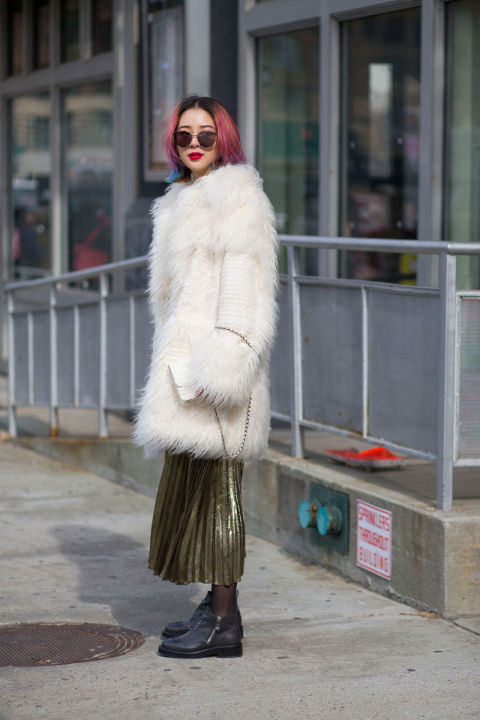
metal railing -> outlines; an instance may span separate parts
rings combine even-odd
[[[437,508],[451,509],[453,467],[480,465],[480,292],[456,291],[456,255],[480,255],[480,244],[470,244],[280,235],[280,243],[287,247],[288,273],[281,276],[279,329],[272,353],[271,378],[272,417],[291,423],[292,455],[302,458],[304,429],[321,430],[358,437],[437,463]],[[99,409],[99,437],[108,436],[107,409],[135,409],[136,392],[144,383],[151,341],[151,331],[144,290],[110,293],[109,277],[146,265],[147,256],[27,282],[16,282],[5,285],[8,313],[9,365],[9,433],[17,435],[16,407],[23,405],[49,406],[51,435],[58,434],[58,407],[90,407]],[[327,279],[299,274],[299,248],[354,250],[395,253],[436,254],[440,256],[440,290],[356,280]],[[15,293],[48,285],[49,307],[16,308]],[[71,283],[97,277],[98,289],[72,299]]]

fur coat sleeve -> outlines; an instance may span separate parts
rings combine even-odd
[[[257,171],[249,165],[237,170],[234,187],[225,182],[221,189],[216,186],[215,207],[219,209],[213,222],[220,252],[220,272],[218,300],[215,324],[205,336],[193,347],[191,356],[185,360],[182,370],[191,395],[200,395],[200,401],[222,408],[244,405],[253,387],[260,363],[269,353],[276,330],[278,307],[276,301],[278,285],[278,247],[273,208],[262,187],[263,183]]]

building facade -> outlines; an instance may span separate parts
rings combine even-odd
[[[0,238],[1,282],[61,273],[144,254],[150,241],[149,208],[152,198],[162,193],[169,173],[161,143],[167,117],[180,97],[189,92],[213,95],[223,102],[238,123],[248,161],[258,166],[276,211],[279,233],[292,234],[462,241],[480,241],[480,2],[474,0],[174,0],[9,0],[1,4],[0,105]],[[430,286],[438,285],[437,259],[427,256],[309,250],[302,257],[303,273]],[[458,284],[463,290],[480,288],[479,257],[463,257],[458,260]],[[2,330],[2,358],[6,353],[5,334]],[[142,275],[132,278],[133,285],[144,281]]]

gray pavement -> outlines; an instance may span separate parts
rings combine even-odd
[[[37,668],[4,668],[0,670],[0,720],[104,720],[209,718],[231,720],[242,718],[294,720],[303,716],[333,720],[480,719],[480,635],[436,617],[431,617],[345,581],[323,569],[299,563],[269,543],[248,536],[246,573],[240,585],[239,599],[245,626],[244,657],[236,659],[171,660],[156,656],[161,629],[168,620],[187,617],[206,590],[204,585],[177,586],[158,580],[147,568],[147,547],[153,500],[95,475],[45,457],[7,441],[0,444],[0,498],[1,510],[0,595],[3,624],[22,622],[88,622],[116,624],[143,632],[147,642],[138,650],[117,658],[97,662]]]

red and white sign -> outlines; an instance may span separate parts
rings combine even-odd
[[[387,579],[391,579],[391,550],[392,528],[392,513],[363,501],[357,499],[357,565]]]

